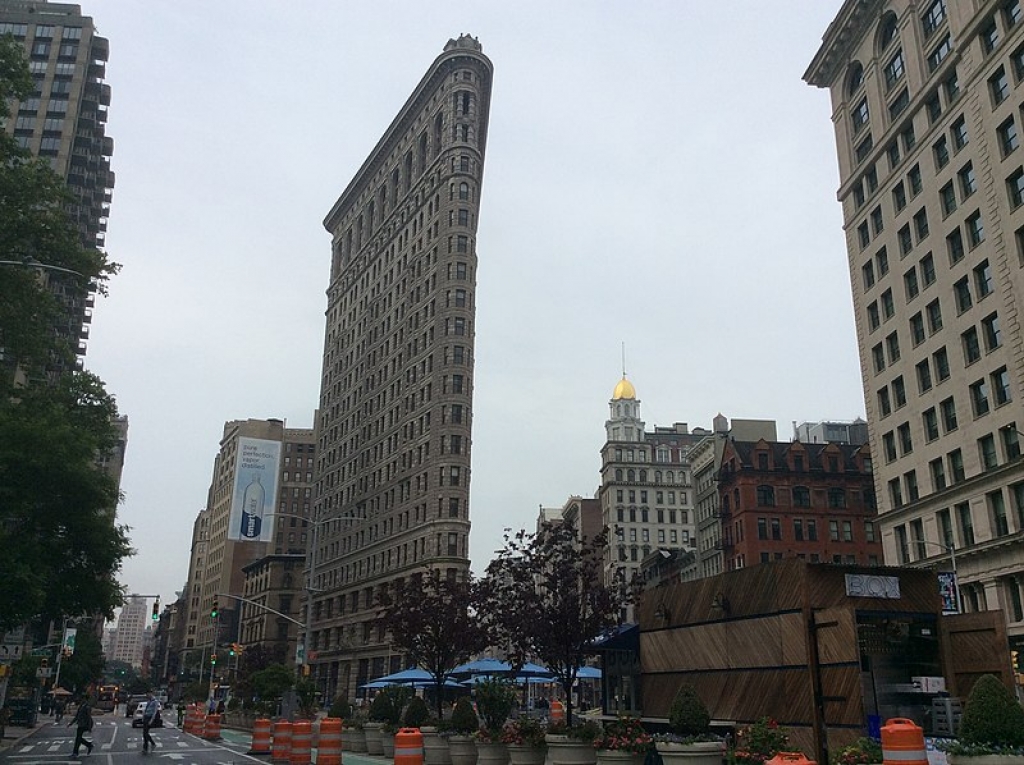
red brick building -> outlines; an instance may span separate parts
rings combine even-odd
[[[876,526],[876,506],[869,445],[809,444],[798,442],[770,442],[763,439],[755,442],[728,441],[724,446],[719,482],[723,550],[727,571],[785,558],[798,558],[813,562],[876,565],[882,564],[882,546]]]

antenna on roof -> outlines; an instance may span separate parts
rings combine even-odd
[[[626,372],[625,349],[625,344],[623,340],[621,346],[622,358],[622,375],[624,379],[626,376]]]

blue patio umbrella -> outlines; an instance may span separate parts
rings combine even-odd
[[[553,677],[554,673],[548,668],[532,662],[526,662],[520,670],[517,676],[521,678],[526,677]]]
[[[379,683],[384,683],[385,685],[410,684],[421,681],[433,681],[433,676],[430,672],[416,667],[376,678],[370,682]]]
[[[588,666],[584,666],[577,669],[577,679],[600,679],[602,676],[602,671],[598,668]]]
[[[380,689],[384,688],[389,687],[394,684],[388,682],[376,681],[372,681],[359,686],[360,689]]]
[[[471,675],[469,676],[498,674],[511,672],[512,668],[510,664],[495,658],[482,658],[461,665],[452,670],[451,675]]]

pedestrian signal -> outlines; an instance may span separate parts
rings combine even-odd
[[[159,620],[159,602],[158,600],[153,603],[151,617],[153,621]]]

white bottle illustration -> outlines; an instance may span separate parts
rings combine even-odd
[[[255,539],[260,537],[266,493],[260,482],[260,477],[258,473],[253,473],[251,480],[243,493],[241,526],[240,533],[243,538]]]

